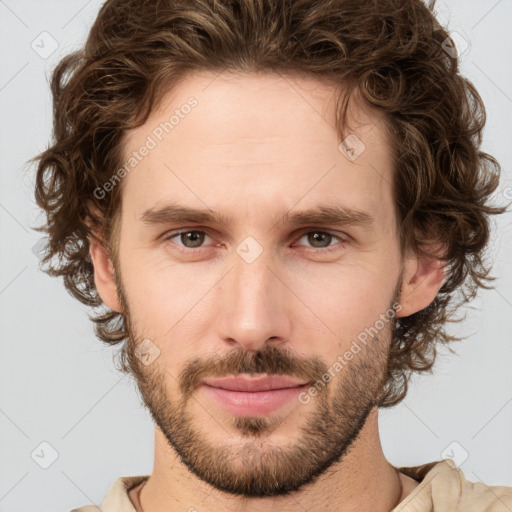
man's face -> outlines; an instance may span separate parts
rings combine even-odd
[[[269,75],[193,74],[170,91],[145,124],[129,133],[125,150],[127,159],[151,138],[157,143],[125,178],[116,273],[120,298],[129,331],[128,352],[130,365],[143,397],[159,429],[187,467],[201,479],[226,492],[253,497],[274,496],[299,489],[340,461],[351,447],[382,392],[389,346],[394,326],[393,310],[401,284],[401,263],[392,190],[392,160],[381,117],[356,107],[351,131],[366,147],[355,146],[355,153],[343,154],[336,137],[332,89],[313,79]],[[218,391],[203,384],[206,379],[237,376],[286,376],[305,386],[264,394]],[[330,207],[365,212],[352,222],[322,218],[290,220],[298,213]],[[222,215],[224,221],[171,218],[171,205]],[[168,134],[156,128],[170,119],[177,109],[181,115]],[[192,95],[197,101],[195,108],[181,108]]]

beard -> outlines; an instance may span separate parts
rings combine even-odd
[[[119,298],[121,303],[128,337],[123,350],[128,369],[135,379],[142,402],[147,407],[156,425],[184,465],[196,476],[220,491],[249,498],[275,497],[289,494],[313,482],[335,464],[340,463],[350,451],[365,425],[369,415],[378,405],[386,384],[390,341],[394,328],[393,319],[357,353],[326,384],[322,377],[329,374],[329,367],[317,357],[300,357],[288,350],[266,344],[262,350],[251,352],[239,347],[222,355],[195,358],[185,363],[178,377],[174,377],[166,368],[162,356],[146,366],[139,359],[136,350],[145,337],[137,328],[129,311],[125,292],[116,271]],[[286,419],[278,414],[261,417],[230,416],[231,424],[226,429],[226,443],[214,442],[190,412],[190,406],[197,399],[193,396],[204,378],[243,374],[278,375],[304,379],[317,384],[318,393],[311,400],[309,409],[305,409],[306,420],[299,425],[291,443],[272,442],[272,433]],[[178,390],[171,394],[167,383],[175,382]],[[399,297],[400,279],[395,291],[392,305]],[[210,420],[220,424],[224,419],[217,421],[212,414]],[[239,435],[233,438],[233,430]]]

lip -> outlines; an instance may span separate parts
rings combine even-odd
[[[265,377],[251,378],[234,377],[221,379],[206,379],[200,387],[209,398],[227,412],[235,416],[254,417],[266,416],[278,410],[295,399],[298,403],[298,395],[308,387],[310,383],[283,377]]]
[[[304,381],[299,381],[288,377],[278,376],[261,376],[255,377],[237,376],[218,379],[207,379],[203,381],[203,384],[216,388],[233,391],[254,392],[268,391],[298,387],[308,383]]]

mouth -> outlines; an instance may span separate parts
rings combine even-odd
[[[278,410],[298,397],[300,393],[306,390],[311,383],[280,376],[248,377],[241,377],[237,376],[219,379],[206,379],[200,387],[214,402],[227,412],[235,416],[258,417],[265,416]]]
[[[260,376],[254,377],[240,376],[217,379],[207,379],[203,381],[203,384],[220,389],[233,391],[254,392],[268,391],[292,388],[303,386],[309,383],[307,382],[280,376]]]

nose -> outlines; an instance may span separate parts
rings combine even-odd
[[[263,254],[254,261],[250,263],[239,257],[234,258],[234,265],[222,287],[219,299],[222,309],[219,334],[224,341],[232,345],[238,344],[248,351],[255,351],[263,349],[265,343],[271,342],[277,345],[286,343],[289,339],[292,322],[291,308],[293,303],[291,299],[292,294],[285,284],[286,280],[282,272],[272,264],[271,258]]]

